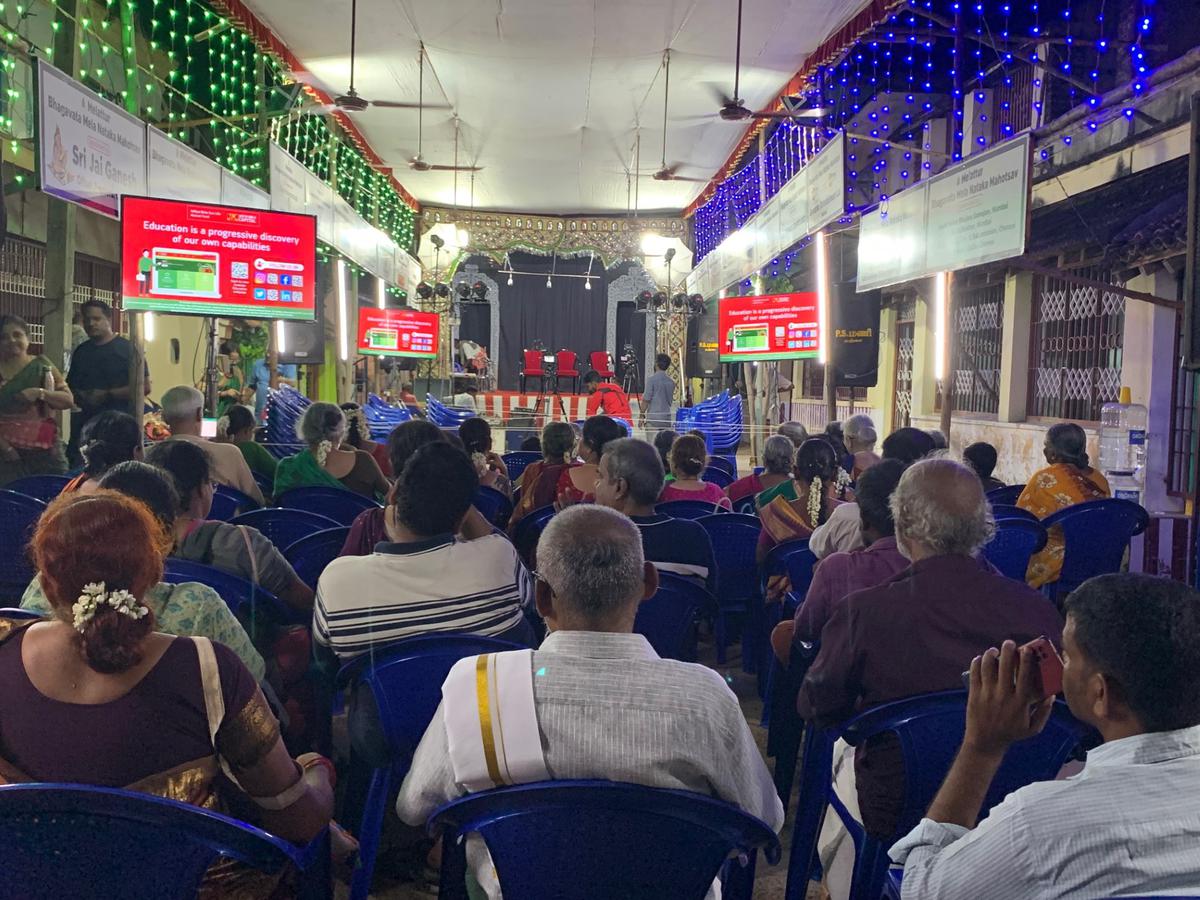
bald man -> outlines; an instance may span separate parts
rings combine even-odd
[[[881,585],[851,594],[836,608],[821,633],[821,648],[802,685],[798,703],[800,715],[824,725],[842,721],[864,709],[917,694],[962,688],[961,675],[974,657],[1010,638],[1020,644],[1044,634],[1060,646],[1063,621],[1054,606],[1034,589],[999,574],[976,557],[995,531],[991,511],[978,478],[971,469],[949,459],[930,459],[915,463],[905,472],[890,499],[898,550],[912,565]],[[903,767],[896,744],[887,738],[857,750],[855,764],[861,819],[872,834],[888,836],[896,826]]]

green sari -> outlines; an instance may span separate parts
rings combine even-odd
[[[321,467],[310,449],[304,449],[298,453],[281,460],[276,469],[273,495],[278,499],[288,490],[305,487],[332,487],[347,490],[344,484]]]
[[[0,486],[22,477],[41,474],[63,474],[68,470],[63,444],[59,438],[48,410],[38,404],[31,405],[19,395],[27,389],[43,387],[46,370],[52,369],[52,364],[45,356],[37,356],[13,378],[0,384],[0,439],[18,455],[19,459],[9,460],[0,455]]]

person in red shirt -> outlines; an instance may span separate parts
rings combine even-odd
[[[602,413],[611,417],[620,418],[632,424],[632,415],[628,397],[618,384],[603,380],[597,372],[591,371],[585,377],[584,384],[589,396],[586,411],[588,417]]]

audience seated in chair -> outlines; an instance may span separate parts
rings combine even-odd
[[[479,475],[480,485],[492,488],[511,498],[512,494],[512,485],[508,477],[507,467],[502,457],[493,451],[491,428],[485,419],[477,417],[463,422],[457,432]]]
[[[821,632],[820,649],[801,686],[797,709],[803,718],[825,725],[841,722],[859,711],[908,696],[961,687],[961,675],[970,659],[1008,638],[1024,643],[1044,634],[1058,645],[1063,624],[1057,610],[1039,592],[995,572],[975,558],[994,531],[989,506],[975,472],[947,458],[918,461],[905,471],[890,499],[898,550],[913,563],[907,570],[878,586],[853,593],[837,604]],[[843,761],[838,778],[840,796],[870,834],[887,835],[894,829],[904,766],[892,736],[883,736],[854,752],[858,804],[849,786],[850,768]]]
[[[208,457],[213,480],[242,492],[261,506],[264,502],[264,498],[241,451],[232,444],[209,441],[201,436],[204,405],[204,395],[198,390],[186,384],[169,389],[162,397],[162,417],[174,439],[192,443],[202,448]]]
[[[670,466],[674,479],[663,487],[658,503],[680,500],[707,502],[726,510],[732,510],[732,503],[720,485],[703,481],[702,474],[707,465],[708,457],[704,439],[691,434],[685,434],[677,438],[672,445],[670,453]]]
[[[123,462],[142,459],[144,435],[137,421],[130,414],[109,410],[98,414],[83,427],[80,439],[80,452],[84,461],[83,471],[64,486],[62,493],[92,493],[99,488],[99,481],[107,471]]]
[[[315,402],[306,408],[297,425],[297,435],[305,445],[305,449],[281,461],[277,469],[274,493],[277,499],[289,490],[305,487],[328,487],[345,489],[373,499],[385,497],[390,486],[371,454],[361,450],[343,448],[348,428],[344,412],[333,403]]]
[[[164,557],[159,523],[143,504],[115,492],[101,491],[90,497],[66,495],[52,503],[40,520],[31,548],[54,618],[30,623],[0,620],[0,670],[6,689],[0,697],[0,783],[55,782],[127,788],[223,812],[233,811],[288,841],[307,844],[329,824],[333,803],[326,761],[312,754],[293,761],[280,738],[279,728],[254,677],[230,649],[201,637],[176,637],[156,632],[157,619],[144,597],[161,581]],[[268,896],[274,886],[237,866],[223,864],[210,872],[212,894],[223,896]],[[130,884],[129,897],[151,892]],[[113,852],[137,853],[137,847],[113,848]],[[223,765],[237,781],[222,776]]]
[[[530,644],[534,636],[522,608],[521,593],[524,569],[513,546],[503,534],[494,533],[465,543],[456,538],[479,484],[474,467],[465,453],[442,440],[419,447],[406,462],[395,487],[393,503],[387,507],[385,525],[389,540],[378,545],[368,557],[341,557],[330,563],[319,579],[313,625],[315,642],[330,649],[343,662],[384,643],[429,632],[468,632]]]
[[[211,566],[239,577],[268,591],[292,608],[301,611],[312,610],[314,593],[297,575],[278,548],[254,528],[207,520],[214,491],[208,457],[202,449],[189,442],[167,441],[149,448],[146,455],[147,462],[171,475],[179,500],[179,508],[173,524],[173,547],[168,554],[174,557]]]
[[[1063,690],[1072,714],[1098,731],[1105,743],[1089,752],[1085,769],[1073,778],[1033,784],[1014,792],[977,823],[983,797],[1009,746],[1042,730],[1054,698],[1043,699],[1037,661],[1010,641],[973,659],[964,743],[926,818],[891,850],[894,860],[905,865],[902,896],[913,900],[1031,898],[1101,897],[1200,894],[1200,595],[1182,583],[1155,577],[1128,574],[1093,577],[1067,598],[1063,640]]]
[[[659,659],[643,636],[631,634],[638,604],[656,592],[658,577],[654,566],[644,562],[639,531],[624,515],[598,506],[579,506],[560,513],[548,525],[540,540],[537,604],[551,632],[538,650],[510,652],[463,660],[455,666],[444,685],[441,705],[419,746],[397,800],[397,812],[406,823],[423,826],[432,811],[453,798],[507,783],[593,778],[696,791],[733,803],[779,831],[784,812],[737,700],[719,673],[698,665]],[[486,672],[495,717],[487,734],[507,763],[498,781],[492,779],[481,745],[477,672]],[[475,839],[468,839],[468,863],[491,897],[498,896],[485,848]],[[537,865],[537,846],[528,847],[530,865]]]
[[[1110,488],[1103,474],[1091,467],[1086,447],[1086,435],[1081,427],[1072,423],[1060,423],[1049,427],[1045,440],[1044,454],[1049,465],[1033,475],[1015,504],[1042,519],[1053,513],[1077,504],[1110,497]],[[1032,587],[1040,587],[1057,580],[1062,569],[1066,543],[1060,527],[1049,528],[1046,547],[1031,559],[1026,579]]]
[[[208,586],[193,582],[178,584],[160,582],[148,588],[142,599],[154,615],[157,629],[165,634],[206,637],[231,649],[260,683],[264,679],[265,668],[264,661],[244,629],[219,594]],[[177,492],[170,476],[150,464],[130,460],[114,467],[97,483],[100,489],[115,491],[140,502],[152,513],[162,528],[157,538],[164,548],[170,548],[173,541],[173,528],[179,504]],[[21,599],[21,607],[48,615],[54,612],[37,576],[30,584]]]
[[[843,439],[850,458],[851,466],[847,469],[855,483],[861,474],[881,460],[880,456],[873,451],[878,437],[873,420],[867,414],[857,414],[849,417],[842,424]]]
[[[653,445],[658,453],[664,469],[666,482],[674,481],[674,477],[670,470],[670,449],[679,435],[672,429],[663,429],[656,433],[653,440]]]
[[[963,452],[963,460],[979,477],[986,493],[1007,486],[1002,482],[992,476],[998,460],[998,454],[996,449],[992,444],[985,442],[976,442],[965,448]]]
[[[717,572],[713,549],[707,532],[696,522],[656,513],[654,508],[663,485],[664,475],[657,451],[652,445],[638,439],[626,438],[609,443],[601,459],[595,489],[596,503],[617,510],[630,518],[641,532],[644,558],[658,569],[697,581],[715,594],[717,587]]]
[[[817,528],[810,538],[810,549],[819,560],[834,552],[855,550],[864,546],[860,515],[855,503],[845,503],[831,514],[829,521]],[[908,465],[933,453],[936,448],[933,440],[928,433],[915,428],[905,427],[894,432],[885,439],[882,446],[882,459],[897,459],[904,464]]]
[[[235,405],[230,407],[222,418],[218,420],[217,433],[217,441],[231,444],[239,450],[251,472],[261,476],[273,483],[278,463],[277,459],[261,444],[255,440],[258,424],[251,409],[243,405]]]
[[[768,438],[764,446],[762,460],[764,470],[760,473],[752,473],[735,481],[725,489],[726,495],[735,506],[742,499],[756,495],[790,481],[796,447],[792,443],[790,439],[785,436],[777,434]]]
[[[393,474],[386,445],[378,443],[371,439],[370,427],[364,411],[356,402],[341,403],[340,408],[346,416],[347,427],[345,440],[341,449],[366,452],[373,458],[385,478],[392,478]]]

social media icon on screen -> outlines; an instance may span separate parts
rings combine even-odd
[[[269,289],[267,292],[267,299],[270,301],[277,301],[279,298],[279,290]]]
[[[300,287],[304,285],[304,280],[302,275],[293,275],[289,277],[291,277],[292,281],[292,285],[296,287]]]
[[[288,274],[284,274],[280,276],[280,284],[283,285],[289,286],[293,283],[292,280],[292,276]]]
[[[265,300],[267,295],[267,291],[262,288],[258,288],[254,290],[254,300]]]
[[[274,273],[270,273],[267,277],[269,284],[278,284],[279,276]]]
[[[266,277],[265,273],[257,272],[254,277],[254,282],[257,284],[266,284]]]
[[[284,290],[280,292],[280,297],[281,301],[286,302],[291,302],[292,298],[292,292],[288,290]]]

